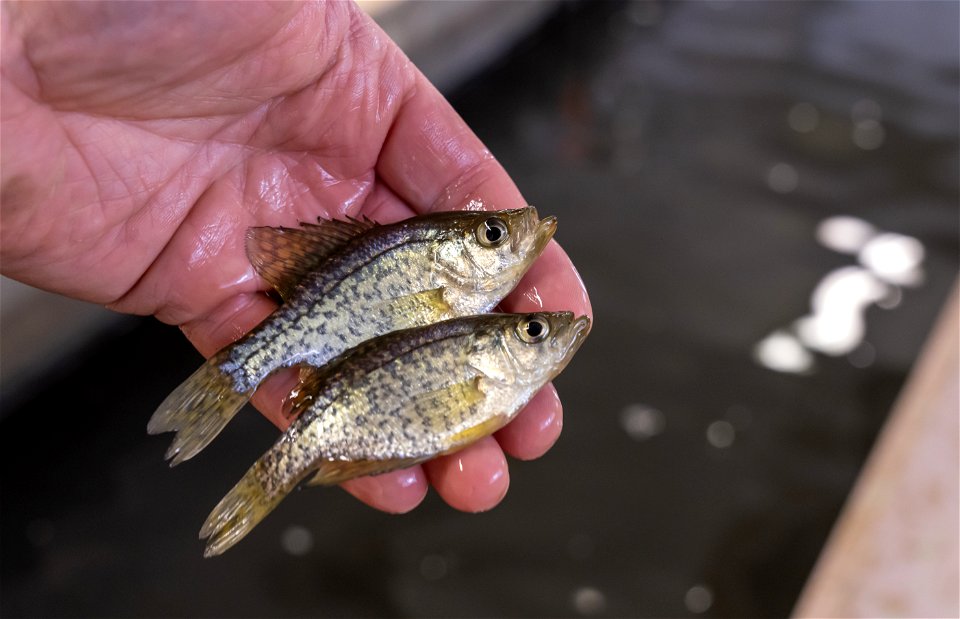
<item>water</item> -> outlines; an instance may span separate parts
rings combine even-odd
[[[3,496],[2,606],[5,615],[192,616],[786,616],[958,271],[958,19],[956,3],[854,3],[594,3],[567,7],[507,59],[453,94],[453,103],[513,175],[531,203],[560,218],[559,236],[590,288],[597,319],[590,340],[558,383],[566,411],[563,439],[541,461],[513,464],[511,490],[501,507],[480,516],[455,513],[433,495],[411,515],[390,518],[364,507],[337,490],[309,490],[284,503],[252,535],[220,561],[203,561],[195,534],[210,508],[274,437],[269,424],[247,410],[204,454],[203,461],[169,470],[161,460],[167,442],[144,435],[151,410],[200,360],[171,330],[148,320],[90,352],[0,423]],[[43,434],[42,449],[23,458],[22,443]]]

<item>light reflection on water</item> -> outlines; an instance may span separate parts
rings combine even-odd
[[[703,585],[697,585],[690,588],[686,593],[684,597],[684,604],[689,611],[696,614],[701,614],[709,610],[713,603],[713,593],[709,588]]]
[[[860,368],[870,367],[875,357],[874,347],[865,342],[867,309],[874,305],[891,310],[899,305],[902,297],[901,287],[915,287],[922,284],[925,251],[922,243],[915,238],[901,234],[882,232],[865,220],[850,216],[831,216],[820,222],[814,236],[820,244],[839,253],[855,255],[862,266],[845,266],[828,272],[815,287],[810,299],[811,313],[798,319],[789,328],[779,329],[762,340],[754,348],[754,359],[762,365],[775,371],[800,374],[810,372],[815,366],[815,359],[806,349],[832,356],[850,355],[851,365]]]
[[[592,616],[602,613],[606,610],[607,604],[606,597],[600,589],[592,586],[584,586],[575,590],[573,594],[573,605],[575,609],[580,615],[587,616]]]

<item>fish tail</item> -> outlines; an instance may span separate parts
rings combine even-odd
[[[165,455],[172,467],[193,457],[208,445],[222,430],[250,398],[252,391],[242,392],[236,390],[233,379],[219,368],[221,357],[217,355],[206,362],[164,400],[150,419],[147,428],[149,434],[168,432],[177,433]]]
[[[206,540],[205,557],[220,555],[241,540],[265,517],[270,513],[289,492],[295,484],[288,484],[269,493],[261,482],[261,465],[259,460],[215,507],[206,520],[200,531],[200,538]]]

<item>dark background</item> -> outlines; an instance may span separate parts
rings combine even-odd
[[[510,172],[531,203],[560,219],[559,237],[591,291],[597,321],[589,341],[557,383],[566,409],[561,441],[541,461],[513,464],[511,490],[501,506],[483,515],[458,514],[433,494],[411,515],[387,516],[365,507],[338,490],[305,490],[283,504],[241,544],[220,560],[202,560],[197,531],[211,507],[276,436],[271,425],[247,409],[199,459],[171,471],[161,458],[169,440],[145,435],[146,420],[159,401],[201,362],[175,328],[133,318],[35,384],[27,397],[4,398],[0,426],[2,541],[0,600],[3,616],[669,616],[787,616],[948,291],[958,268],[958,5],[953,2],[598,3],[567,4],[494,66],[449,94],[454,105]],[[925,248],[922,283],[891,288],[887,299],[865,308],[865,338],[849,356],[811,353],[812,367],[800,374],[773,371],[754,360],[756,343],[809,312],[811,293],[829,272],[858,262],[816,242],[818,224],[841,213],[917,239]],[[815,121],[795,117],[814,107]]]

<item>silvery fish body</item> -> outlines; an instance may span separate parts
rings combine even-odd
[[[166,399],[150,419],[149,433],[178,432],[166,454],[172,466],[192,457],[210,443],[251,396],[261,382],[278,369],[304,363],[319,366],[356,344],[381,334],[455,317],[488,312],[511,291],[541,252],[557,228],[554,217],[539,219],[533,207],[495,212],[460,211],[436,213],[382,226],[369,221],[324,221],[295,228],[252,228],[247,235],[247,254],[259,274],[276,289],[284,302],[277,310],[244,337],[217,353]]]
[[[310,484],[330,485],[361,476],[402,468],[462,448],[504,426],[540,388],[564,368],[588,334],[590,322],[586,317],[576,318],[569,312],[530,314],[492,314],[457,318],[422,327],[391,333],[363,343],[322,368],[305,369],[292,410],[300,415],[269,451],[263,455],[211,513],[200,533],[207,540],[206,557],[221,553],[241,539],[295,487],[310,476]]]

